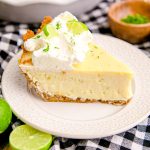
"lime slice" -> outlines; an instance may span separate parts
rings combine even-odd
[[[9,140],[10,145],[12,149],[13,150],[48,150],[52,142],[52,135],[42,132],[39,131],[27,125],[22,125],[18,127],[13,130],[10,135]]]
[[[46,37],[51,38],[57,36],[58,36],[57,30],[52,26],[48,24],[49,25],[45,25],[43,29],[43,31]]]
[[[68,21],[67,24],[68,30],[72,32],[72,33],[76,35],[79,34],[80,34],[85,31],[88,31],[88,28],[84,23],[74,20],[70,21]]]
[[[12,113],[10,107],[4,99],[0,98],[0,133],[4,132],[6,130],[10,123],[12,118]]]

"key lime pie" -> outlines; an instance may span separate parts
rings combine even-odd
[[[94,43],[92,34],[88,29],[86,25],[81,22],[77,20],[78,19],[69,12],[65,12],[52,19],[49,17],[45,17],[40,28],[35,35],[33,31],[29,30],[27,32],[23,37],[24,43],[22,47],[23,53],[19,61],[19,66],[28,81],[29,89],[34,89],[39,96],[46,101],[55,102],[100,102],[112,104],[121,104],[119,105],[127,104],[133,96],[132,89],[132,82],[133,74],[131,69],[125,64],[121,62],[109,54],[100,47]]]

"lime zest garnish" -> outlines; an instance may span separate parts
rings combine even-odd
[[[71,36],[70,41],[71,39],[71,44],[74,45],[75,45],[75,42],[73,38]]]
[[[48,52],[49,50],[49,44],[47,42],[47,47],[44,49],[43,50],[44,52]]]
[[[45,25],[43,29],[43,31],[46,37],[51,38],[57,36],[58,36],[57,30],[51,25],[47,24],[49,25]]]
[[[57,31],[58,30],[62,27],[61,26],[60,22],[57,22],[56,27]]]
[[[98,46],[96,45],[93,46],[95,47],[93,48],[98,49]]]
[[[37,39],[41,37],[41,35],[38,35],[33,38],[33,39]]]
[[[83,23],[76,20],[71,20],[73,21],[68,21],[67,24],[68,30],[70,31],[75,35],[81,34],[82,32],[87,31],[88,31],[88,27]]]
[[[37,35],[36,38],[40,38],[41,36],[42,35]]]
[[[150,22],[150,19],[147,17],[140,14],[132,14],[134,15],[129,15],[124,18],[121,19],[121,21],[126,23],[133,24],[145,24]]]
[[[53,48],[58,49],[60,48],[56,46]]]

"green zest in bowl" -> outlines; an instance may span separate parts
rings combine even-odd
[[[145,24],[150,22],[150,19],[147,17],[140,14],[132,14],[134,15],[129,15],[124,18],[121,19],[121,21],[129,24]]]

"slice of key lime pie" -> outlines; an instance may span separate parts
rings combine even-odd
[[[23,47],[23,53],[19,61],[19,66],[22,71],[27,79],[28,83],[30,89],[34,89],[38,95],[42,97],[44,100],[52,102],[101,102],[115,104],[125,104],[129,102],[133,95],[132,90],[132,81],[133,75],[132,71],[129,67],[112,56],[98,46],[94,43],[92,34],[88,29],[86,25],[81,22],[77,20],[78,19],[69,12],[65,12],[52,19],[46,16],[42,23],[41,27],[35,35],[32,30],[28,30],[27,33],[23,36],[24,42]]]

